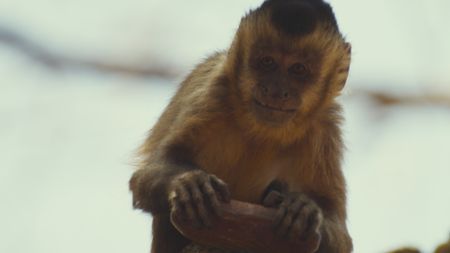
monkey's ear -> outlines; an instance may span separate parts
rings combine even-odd
[[[341,64],[338,70],[337,76],[338,90],[342,90],[344,87],[347,81],[350,69],[351,55],[352,48],[350,43],[346,42],[344,46],[345,48],[345,54],[342,59]]]
[[[345,42],[345,47],[346,51],[350,58],[351,55],[352,47],[350,43],[349,42]]]

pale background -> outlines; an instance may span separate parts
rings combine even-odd
[[[261,0],[229,0],[225,1],[175,0],[0,0],[0,252],[10,253],[149,252],[151,216],[132,210],[127,182],[133,170],[133,153],[169,100],[180,80],[200,60],[213,51],[228,47],[243,12],[260,4]],[[429,253],[436,245],[448,239],[450,230],[450,107],[447,99],[450,95],[450,2],[446,0],[332,0],[342,30],[353,45],[354,59],[350,78],[343,99],[347,119],[344,130],[347,147],[344,166],[349,188],[349,226],[357,253],[374,253],[408,245],[417,246]],[[391,106],[376,102],[366,93],[373,90],[397,95],[418,96],[436,94],[444,96],[441,104],[432,101],[404,103]]]

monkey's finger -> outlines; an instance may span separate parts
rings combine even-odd
[[[175,204],[175,202],[178,202],[178,197],[176,191],[171,191],[169,194],[168,200],[170,205],[171,205],[171,206]]]
[[[221,195],[223,201],[225,202],[229,202],[231,193],[230,195],[229,189],[226,183],[214,175],[211,175],[211,181],[212,185]]]
[[[301,228],[298,229],[300,234],[301,239],[306,239],[314,231],[317,226],[315,223],[316,223],[316,219],[319,212],[319,211],[316,205],[311,203],[306,204],[303,209],[297,218],[302,223]]]
[[[215,214],[220,216],[222,214],[220,206],[220,203],[217,197],[217,193],[216,192],[212,186],[210,182],[204,182],[202,185],[202,189],[204,193],[207,197],[210,203],[212,209]]]
[[[173,196],[176,198],[173,198],[181,202],[183,205],[191,201],[191,197],[189,191],[186,186],[182,185],[180,185],[175,189],[175,193]]]
[[[308,221],[309,224],[308,225],[306,233],[306,239],[310,239],[318,234],[320,235],[320,229],[322,225],[323,221],[323,216],[322,212],[318,209],[315,209],[311,215]]]
[[[183,207],[179,201],[175,200],[173,201],[171,201],[171,212],[175,214],[176,216],[180,218],[184,221],[186,221],[186,218],[184,214],[183,213]]]
[[[297,216],[299,213],[301,208],[305,206],[306,204],[305,200],[301,198],[295,198],[291,200],[291,204],[288,207],[288,208],[287,212],[293,215],[293,216]]]
[[[289,239],[294,241],[300,239],[304,233],[305,227],[306,227],[305,222],[301,219],[295,219],[292,225],[288,234]]]
[[[300,237],[304,232],[306,230],[307,224],[306,220],[303,218],[302,213],[303,209],[307,204],[304,198],[299,197],[301,198],[295,198],[293,202],[288,208],[288,209],[287,213],[293,217],[291,226],[290,227],[288,233],[289,238],[293,240],[294,240]]]
[[[278,226],[276,230],[277,235],[281,237],[285,237],[288,236],[290,230],[293,222],[294,220],[293,214],[287,211],[281,222]]]
[[[196,216],[195,211],[192,204],[191,197],[191,196],[188,189],[184,185],[180,185],[176,190],[176,194],[177,198],[182,206],[182,210],[184,211],[182,216],[183,220],[188,220],[188,221],[193,223],[197,227],[201,226],[200,225]]]
[[[284,199],[282,194],[277,191],[272,191],[264,198],[263,203],[263,205],[267,207],[276,207],[280,205]]]
[[[190,190],[192,195],[193,203],[194,204],[197,211],[198,216],[200,219],[202,224],[208,227],[212,226],[211,225],[211,220],[209,216],[210,216],[205,206],[205,201],[203,197],[203,193],[200,191],[199,187],[196,183],[192,183],[190,186]]]
[[[284,200],[280,205],[275,215],[274,222],[273,221],[274,228],[277,228],[279,226],[286,214],[288,205],[288,200]]]
[[[317,250],[320,246],[322,238],[322,233],[321,228],[323,221],[323,215],[320,209],[316,209],[316,211],[310,216],[308,229],[307,230],[306,235],[303,239],[312,242],[314,242],[315,246],[314,249]]]
[[[171,191],[169,194],[169,203],[171,208],[171,212],[173,212],[177,215],[180,216],[181,208],[180,201],[179,203],[177,192],[175,191]]]
[[[184,204],[184,210],[186,215],[186,219],[191,223],[192,223],[194,227],[199,228],[201,228],[201,224],[198,218],[195,210],[191,202],[189,202]]]
[[[299,215],[294,221],[291,228],[289,232],[289,239],[294,240],[300,239],[304,239],[306,234],[306,230],[308,226],[308,222],[307,219],[304,219],[303,216]]]
[[[169,202],[171,205],[172,209],[183,221],[187,221],[188,219],[185,209],[185,204],[189,201],[189,197],[190,196],[186,195],[186,190],[184,189],[180,189],[180,187],[179,187],[173,191],[169,194]]]

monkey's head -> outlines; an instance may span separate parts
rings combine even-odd
[[[331,6],[321,0],[267,0],[258,8],[251,11],[242,18],[238,31],[228,54],[226,68],[227,74],[232,80],[237,99],[244,108],[246,121],[253,125],[261,127],[270,128],[275,131],[299,126],[311,116],[331,104],[338,95],[346,82],[350,61],[350,45],[346,43],[338,28]]]

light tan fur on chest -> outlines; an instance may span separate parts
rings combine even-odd
[[[273,180],[278,179],[288,182],[291,189],[296,190],[300,190],[304,184],[304,177],[301,172],[304,165],[299,158],[300,154],[296,155],[291,155],[296,152],[287,148],[284,150],[279,147],[256,142],[239,135],[239,131],[225,127],[222,123],[210,123],[206,130],[199,131],[203,134],[197,138],[201,139],[199,147],[197,147],[195,156],[196,164],[202,169],[219,177],[227,183],[234,199],[256,203],[260,201],[264,191]]]

